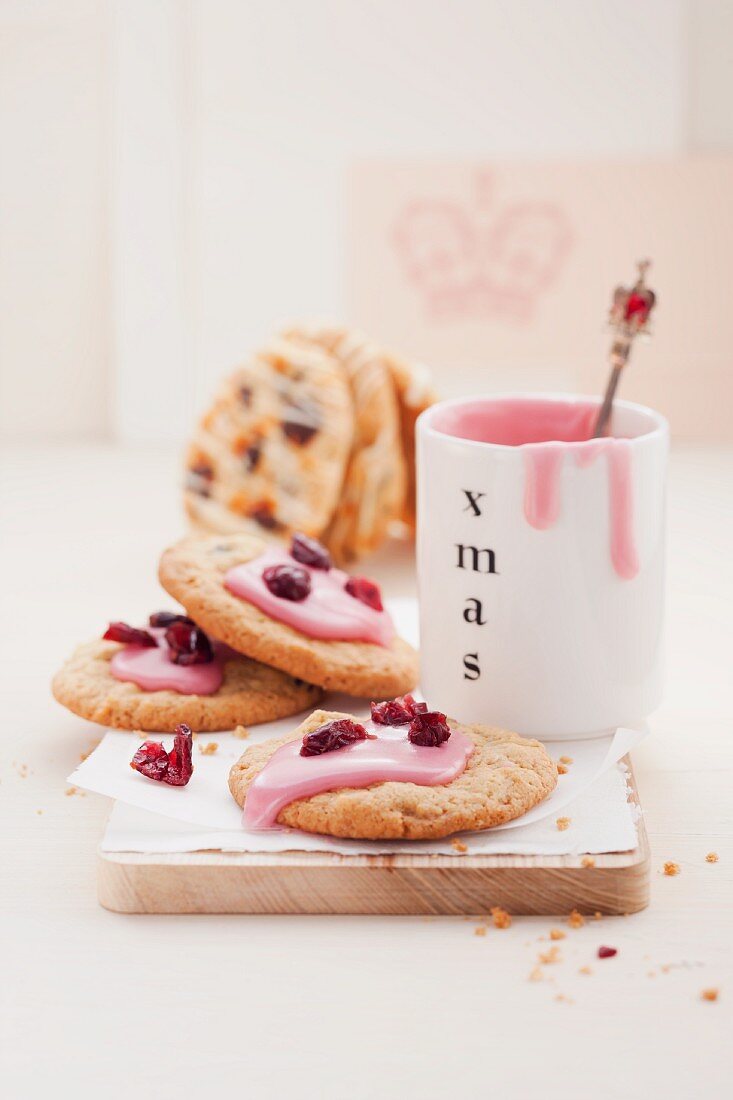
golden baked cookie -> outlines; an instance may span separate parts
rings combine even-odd
[[[285,340],[276,340],[257,353],[225,380],[195,433],[186,456],[185,508],[195,528],[217,532],[243,531],[285,540],[295,529],[317,537],[331,521],[340,493],[353,439],[353,406],[349,383],[339,362],[322,348]]]
[[[414,530],[416,518],[416,460],[415,427],[417,417],[439,399],[430,382],[427,368],[421,365],[411,363],[389,352],[386,358],[397,392],[400,414],[402,445],[405,457],[408,481],[405,496],[405,503],[402,518]]]
[[[115,679],[110,670],[110,661],[123,647],[115,642],[98,639],[78,647],[53,679],[52,690],[57,701],[82,718],[111,727],[124,729],[169,732],[178,724],[185,723],[195,731],[210,732],[232,729],[239,724],[252,725],[296,714],[316,704],[322,695],[320,689],[243,656],[234,656],[224,664],[222,685],[215,693],[208,695],[188,695],[169,690],[144,691],[135,684]]]
[[[403,515],[407,485],[407,473],[401,438],[401,420],[395,385],[384,352],[362,334],[342,327],[314,325],[295,327],[286,333],[289,339],[321,347],[337,358],[344,368],[351,386],[355,413],[354,439],[338,505],[331,522],[321,537],[338,564],[346,564],[376,550],[387,536],[392,523]]]
[[[435,786],[389,781],[362,788],[341,788],[294,801],[281,810],[276,820],[279,825],[342,838],[365,839],[439,839],[457,832],[488,829],[520,817],[550,794],[557,784],[557,767],[541,743],[501,729],[480,725],[464,726],[449,718],[449,728],[463,732],[475,745],[464,771],[449,784]],[[229,776],[229,788],[238,805],[243,806],[252,781],[277,749],[331,720],[355,716],[317,710],[289,735],[250,746],[233,766]]]
[[[385,698],[412,690],[418,680],[418,659],[416,651],[402,639],[395,637],[389,646],[360,641],[317,640],[266,614],[251,603],[231,593],[224,585],[224,577],[230,568],[257,558],[266,548],[262,539],[244,535],[224,536],[189,536],[165,551],[159,565],[159,577],[162,585],[203,629],[238,651],[299,678],[326,688],[364,697]]]

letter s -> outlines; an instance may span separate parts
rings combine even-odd
[[[478,653],[469,653],[463,656],[464,675],[464,679],[471,680],[476,680],[480,678],[480,669],[478,661]]]

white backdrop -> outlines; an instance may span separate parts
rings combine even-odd
[[[128,439],[179,439],[217,376],[282,319],[309,313],[343,315],[341,235],[345,169],[356,158],[377,156],[639,154],[733,147],[731,113],[733,5],[717,0],[455,0],[177,0],[0,0],[0,430],[5,437],[112,435]]]

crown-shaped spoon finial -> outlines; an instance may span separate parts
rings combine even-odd
[[[649,317],[656,303],[656,295],[646,284],[646,275],[651,263],[648,259],[637,262],[638,278],[632,287],[618,286],[614,291],[609,316],[609,324],[614,336],[610,350],[611,371],[593,433],[594,439],[604,435],[609,425],[614,399],[622,371],[629,359],[634,339],[638,334],[649,334]]]

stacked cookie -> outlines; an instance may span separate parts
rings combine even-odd
[[[417,415],[435,399],[422,371],[380,348],[361,334],[342,327],[296,326],[253,356],[224,382],[201,421],[188,450],[184,505],[195,530],[222,533],[248,533],[286,542],[296,530],[323,541],[338,564],[345,564],[377,549],[397,521],[414,525],[414,426]]]
[[[397,636],[376,584],[363,577],[354,577],[336,568],[324,546],[304,535],[296,534],[288,547],[269,544],[258,536],[241,535],[190,536],[164,552],[159,573],[163,587],[183,606],[183,610],[155,612],[143,628],[116,621],[99,638],[78,648],[53,680],[53,692],[58,701],[80,716],[115,728],[167,731],[182,723],[204,733],[287,717],[319,703],[326,688],[362,697],[381,698],[414,688],[418,673],[417,652]]]

